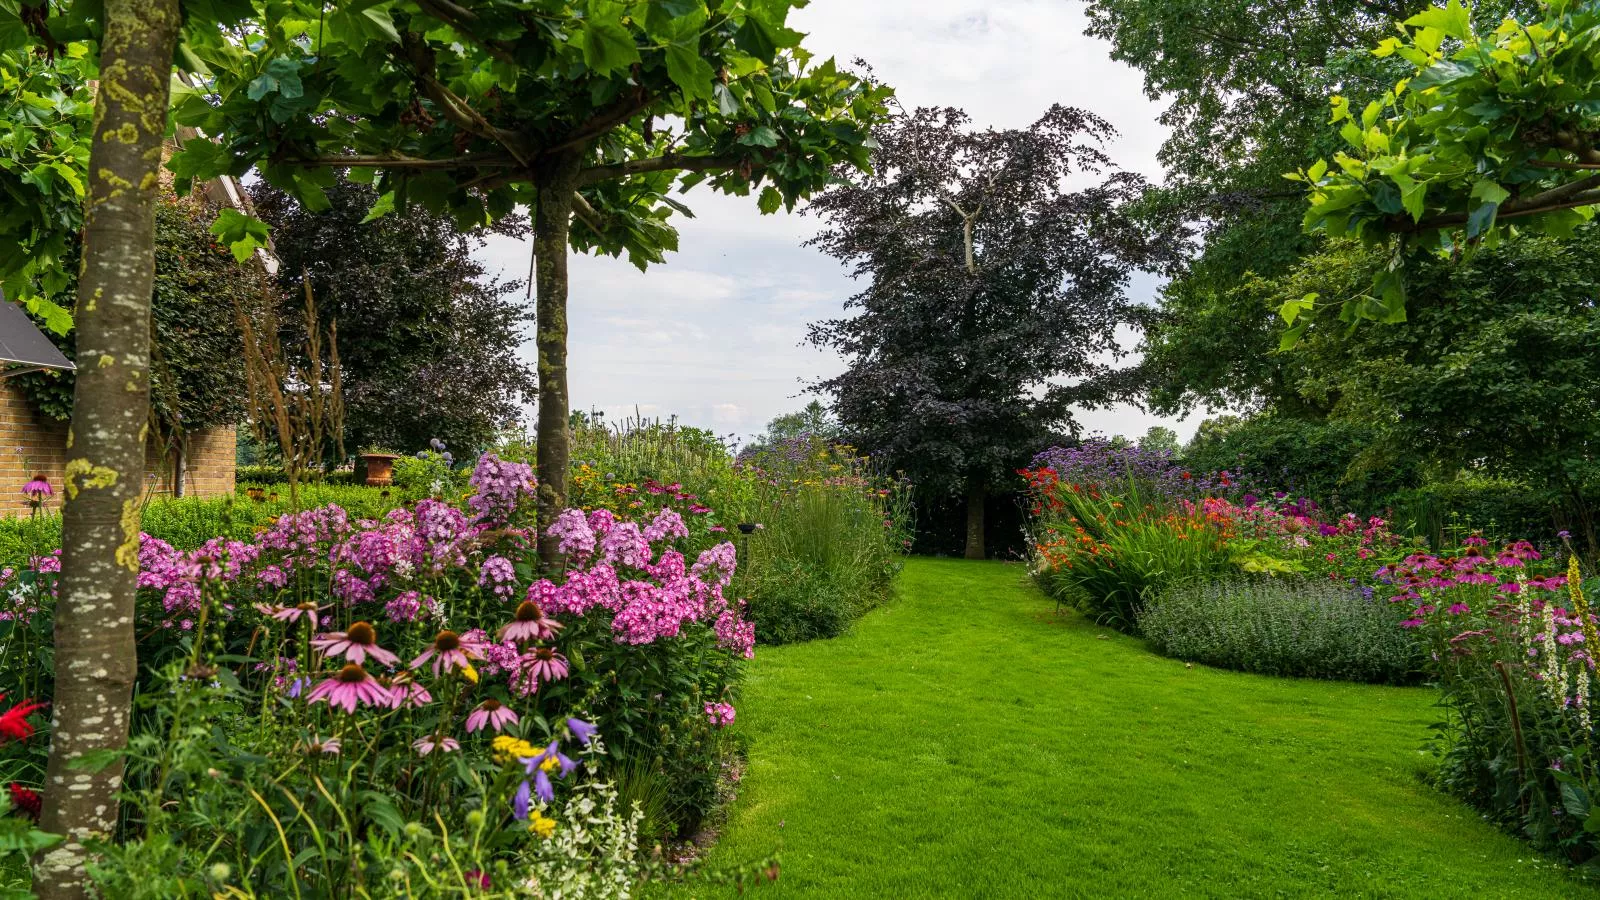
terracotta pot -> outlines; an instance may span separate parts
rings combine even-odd
[[[369,486],[386,486],[392,484],[393,462],[399,456],[395,454],[387,454],[375,453],[373,454],[362,454],[360,458],[364,464],[366,474],[364,483]]]

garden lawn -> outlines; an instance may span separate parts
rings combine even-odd
[[[897,600],[866,617],[851,634],[833,640],[758,650],[736,725],[750,739],[748,770],[710,862],[721,867],[778,855],[782,876],[756,896],[875,897],[955,896],[1276,897],[1600,897],[1600,893],[1419,780],[1431,758],[1421,751],[1437,714],[1429,688],[1395,688],[1253,676],[1187,665],[1152,654],[1141,642],[1095,626],[1073,612],[1056,612],[1018,564],[912,559],[900,579]],[[684,895],[717,894],[699,886]]]

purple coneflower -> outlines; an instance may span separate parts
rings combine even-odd
[[[337,738],[331,738],[324,740],[314,738],[304,748],[309,755],[339,755],[341,751],[341,741]]]
[[[520,641],[545,640],[553,637],[563,626],[559,623],[549,619],[538,604],[530,600],[525,600],[517,607],[513,621],[501,629],[500,636],[502,640]]]
[[[552,681],[566,678],[568,674],[568,665],[566,659],[552,648],[546,647],[537,647],[525,658],[524,671],[536,684],[543,681]]]
[[[342,656],[353,663],[364,664],[368,656],[377,662],[387,666],[396,666],[400,661],[394,653],[377,646],[375,629],[368,621],[355,622],[346,632],[335,632],[320,636],[311,641],[311,646],[329,657]]]
[[[468,733],[474,733],[487,726],[499,733],[505,726],[516,723],[520,717],[512,710],[493,698],[485,700],[467,716],[465,728]]]
[[[392,694],[378,683],[359,663],[348,663],[333,676],[315,685],[307,695],[308,702],[327,701],[331,706],[341,708],[350,713],[354,712],[357,705],[390,706],[392,702]]]
[[[406,706],[420,708],[432,701],[431,693],[422,685],[409,679],[409,673],[402,672],[386,685],[390,692],[391,698],[390,707],[396,709]]]
[[[427,736],[419,739],[412,744],[419,756],[425,756],[437,749],[442,752],[453,752],[459,750],[459,743],[455,738],[445,737],[436,740],[434,736]]]
[[[264,604],[257,604],[256,609],[264,615],[274,619],[291,623],[297,621],[303,616],[308,618],[313,629],[318,626],[320,607],[315,602],[307,601],[293,606],[279,606]]]
[[[410,663],[410,668],[417,668],[432,659],[432,672],[436,675],[459,668],[470,669],[472,659],[483,660],[480,643],[466,638],[450,630],[440,630],[430,647]]]
[[[42,502],[44,498],[53,495],[53,489],[44,475],[36,474],[22,487],[22,493],[30,499],[35,504]]]

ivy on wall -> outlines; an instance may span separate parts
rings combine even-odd
[[[194,430],[234,424],[243,419],[246,388],[242,345],[235,310],[256,308],[261,302],[263,286],[256,271],[240,263],[208,233],[209,213],[199,202],[168,197],[158,205],[156,217],[156,269],[152,313],[152,409],[163,425],[172,430]],[[70,418],[75,377],[69,372],[42,372],[17,377],[17,382],[40,413],[62,421]],[[69,359],[74,356],[73,335],[50,335]],[[68,295],[76,288],[77,247],[68,261],[71,278]]]

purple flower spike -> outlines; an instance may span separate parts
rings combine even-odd
[[[567,718],[566,725],[576,739],[586,746],[590,744],[598,730],[594,725],[576,718]]]

